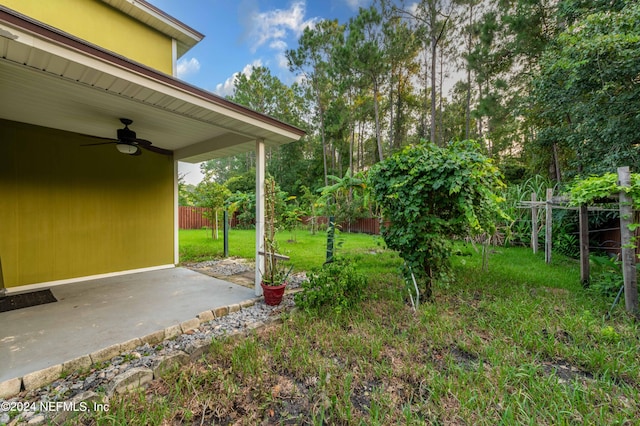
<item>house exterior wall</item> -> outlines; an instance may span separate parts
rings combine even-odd
[[[25,15],[128,58],[167,74],[172,75],[173,69],[173,51],[171,38],[116,9],[98,0],[2,0],[3,5]]]
[[[145,151],[141,156],[130,156],[119,153],[113,145],[80,147],[97,141],[81,135],[9,121],[0,120],[0,257],[5,287],[11,287],[174,264],[174,166],[172,158]]]

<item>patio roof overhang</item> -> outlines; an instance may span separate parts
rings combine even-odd
[[[114,138],[120,117],[131,118],[138,137],[152,141],[154,145],[174,152],[174,159],[194,163],[256,150],[256,140],[264,141],[266,147],[282,145],[299,139],[306,133],[300,129],[236,104],[170,76],[151,69],[22,15],[10,9],[0,7],[0,118],[77,133],[109,138]]]

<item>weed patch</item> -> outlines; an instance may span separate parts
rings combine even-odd
[[[369,284],[363,289],[364,300],[348,310],[319,312],[296,311],[287,315],[282,324],[255,332],[243,340],[224,339],[213,341],[209,355],[170,374],[141,393],[112,398],[110,413],[94,413],[85,424],[382,424],[609,424],[633,424],[640,416],[640,336],[638,325],[620,308],[605,322],[609,301],[584,292],[579,282],[579,273],[576,263],[558,256],[553,265],[546,265],[542,257],[522,248],[498,249],[490,255],[488,272],[482,271],[481,254],[470,249],[470,255],[453,257],[455,280],[434,286],[434,303],[421,305],[415,313],[407,303],[404,284],[396,268],[401,264],[393,253],[342,252],[344,256],[358,256],[358,270],[369,277]]]

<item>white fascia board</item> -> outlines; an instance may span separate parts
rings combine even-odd
[[[274,133],[291,141],[300,140],[300,135],[266,122],[244,115],[240,112],[226,108],[222,105],[216,104],[196,94],[184,90],[135,71],[124,69],[110,62],[94,56],[90,56],[78,50],[64,46],[46,39],[37,37],[18,28],[2,23],[0,28],[9,31],[17,37],[14,41],[65,59],[109,75],[189,103],[193,105],[222,115],[242,123],[249,125],[255,129],[251,134],[245,133],[246,137],[271,139],[267,133]]]

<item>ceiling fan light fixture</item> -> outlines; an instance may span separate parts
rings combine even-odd
[[[124,143],[119,143],[115,145],[117,149],[120,153],[131,155],[132,155],[137,153],[139,148],[136,146]]]

